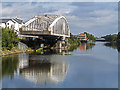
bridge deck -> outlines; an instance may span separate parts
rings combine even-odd
[[[20,34],[23,35],[51,35],[51,32],[47,30],[43,30],[45,31],[20,31]]]

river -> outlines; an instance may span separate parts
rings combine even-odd
[[[118,53],[117,49],[105,46],[105,42],[96,42],[95,45],[82,44],[81,46],[75,49],[74,48],[69,51],[62,51],[60,50],[49,53],[35,54],[22,54],[6,56],[2,57],[2,87],[5,88],[118,88]]]

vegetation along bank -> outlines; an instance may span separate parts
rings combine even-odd
[[[120,32],[117,33],[119,34],[112,34],[104,36],[101,38],[105,38],[106,42],[107,41],[109,42],[104,45],[109,46],[113,48],[117,48],[120,53]]]

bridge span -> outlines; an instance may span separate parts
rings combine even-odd
[[[65,37],[70,37],[70,31],[68,23],[65,17],[64,16],[54,15],[40,15],[36,16],[31,19],[27,21],[20,31],[21,36],[22,35],[29,36],[27,35],[34,36],[41,36],[41,37],[49,39],[55,37],[53,38],[57,38],[59,37],[63,39],[67,38]]]

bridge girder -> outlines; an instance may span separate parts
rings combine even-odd
[[[38,17],[35,17],[31,19],[27,22],[26,21],[25,25],[21,31],[20,29],[20,34],[23,35],[35,35],[37,36],[40,35],[38,36],[43,35],[60,36],[65,37],[70,37],[70,31],[67,20],[66,19],[64,16],[61,16],[54,19],[55,20],[50,19],[46,19],[46,17],[42,18]]]

